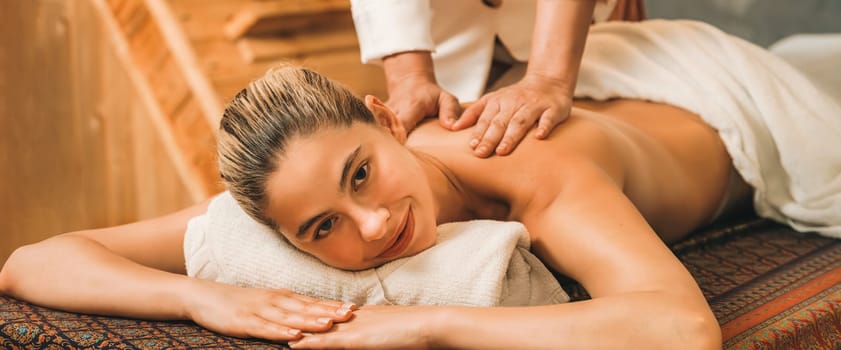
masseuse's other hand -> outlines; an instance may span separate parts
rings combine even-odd
[[[572,102],[572,92],[558,80],[528,73],[523,79],[514,84],[486,94],[475,103],[466,109],[453,126],[452,130],[459,130],[475,124],[470,144],[476,156],[486,157],[492,154],[507,155],[513,151],[533,126],[537,123],[536,137],[541,140],[547,137],[554,127],[566,119],[570,113]]]
[[[438,343],[437,330],[446,328],[440,324],[442,318],[435,307],[374,306],[363,306],[360,310],[354,311],[354,317],[351,321],[334,326],[330,332],[306,335],[299,341],[289,343],[293,349],[418,349],[435,347]]]
[[[408,133],[423,119],[429,117],[437,117],[443,127],[450,129],[456,118],[461,111],[459,103],[456,97],[444,90],[436,83],[424,77],[410,77],[399,83],[392,86],[389,98],[386,104],[390,109],[394,111]]]
[[[350,319],[355,306],[338,302],[320,300],[296,294],[287,290],[246,288],[195,279],[191,287],[191,298],[187,305],[186,311],[191,319],[201,326],[216,332],[232,336],[261,338],[276,341],[285,341],[299,339],[303,332],[315,333],[327,331],[336,323],[344,322]]]

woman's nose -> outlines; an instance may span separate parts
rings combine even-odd
[[[375,208],[371,209],[366,209],[361,212],[359,223],[360,234],[364,241],[373,241],[381,239],[387,236],[388,225],[388,221],[390,217],[390,211],[386,208]]]

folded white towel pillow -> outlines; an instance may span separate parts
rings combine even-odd
[[[321,299],[347,301],[359,304],[505,306],[539,305],[565,302],[570,299],[547,268],[530,252],[528,234],[521,223],[483,220],[439,225],[437,244],[415,256],[399,259],[373,269],[358,271],[346,271],[331,267],[292,246],[272,230],[250,218],[238,205],[227,191],[213,199],[206,213],[190,220],[184,240],[184,251],[188,275],[246,287],[282,288]]]

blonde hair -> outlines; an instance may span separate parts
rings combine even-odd
[[[374,117],[361,100],[343,86],[307,69],[288,66],[270,70],[262,77],[252,82],[228,103],[223,114],[218,135],[218,165],[221,177],[227,188],[246,213],[256,220],[277,230],[277,224],[264,214],[267,202],[266,183],[268,178],[277,167],[277,162],[283,155],[290,139],[297,136],[307,136],[327,127],[349,127],[355,121],[374,124]]]

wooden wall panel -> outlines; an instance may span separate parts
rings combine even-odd
[[[192,202],[160,143],[125,71],[119,64],[96,13],[88,1],[38,0],[0,0],[0,104],[0,263],[4,262],[14,248],[62,232],[118,224],[167,213]]]
[[[386,98],[382,68],[361,64],[347,2],[343,0],[269,0],[0,0],[0,263],[15,248],[66,231],[124,223],[173,211],[221,190],[214,155],[214,134],[224,101],[270,67],[289,62],[311,67],[345,84],[358,95],[371,94]],[[260,25],[243,27],[246,37],[230,38],[223,29],[239,15],[257,12]],[[251,63],[236,47],[245,47],[257,54]]]
[[[315,69],[329,77],[343,83],[359,96],[371,94],[383,99],[387,97],[384,74],[381,67],[361,63],[348,0],[167,0],[168,4],[174,17],[191,43],[201,69],[217,93],[219,101],[225,103],[250,81],[263,75],[269,68],[285,64],[297,64]],[[256,26],[248,27],[249,23]]]

